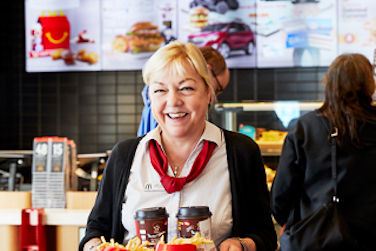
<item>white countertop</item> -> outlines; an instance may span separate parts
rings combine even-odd
[[[65,225],[86,226],[87,220],[90,210],[84,209],[85,210],[79,209],[44,209],[45,212],[43,216],[43,221],[44,225]],[[22,209],[0,209],[0,225],[21,225],[21,215]]]

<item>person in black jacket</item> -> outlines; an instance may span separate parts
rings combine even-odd
[[[273,251],[276,247],[276,235],[271,217],[269,193],[267,189],[265,172],[259,148],[252,139],[244,135],[223,130],[206,120],[209,104],[215,100],[215,93],[205,59],[194,44],[174,41],[160,49],[149,59],[143,69],[144,82],[149,85],[149,95],[153,114],[159,125],[144,136],[119,142],[113,149],[105,168],[95,204],[89,216],[85,235],[80,244],[80,250],[94,250],[99,245],[101,236],[124,244],[138,234],[134,221],[135,212],[139,209],[153,207],[164,207],[169,215],[167,242],[176,236],[178,227],[176,216],[179,207],[196,206],[207,206],[211,212],[211,237],[220,251],[240,251],[244,249],[251,251]]]
[[[323,79],[325,85],[325,100],[322,106],[316,111],[311,112],[299,118],[294,127],[289,131],[284,144],[277,171],[272,188],[272,199],[271,203],[273,215],[279,224],[283,225],[290,221],[290,213],[295,209],[295,222],[304,218],[332,198],[334,185],[331,179],[331,146],[328,139],[330,133],[323,122],[323,120],[333,133],[338,128],[337,145],[337,174],[339,206],[347,222],[353,238],[360,246],[360,250],[375,250],[376,231],[372,230],[376,224],[376,183],[374,179],[376,175],[376,109],[372,102],[372,96],[375,90],[375,83],[371,65],[367,58],[360,54],[344,54],[337,57],[330,66]],[[319,118],[323,116],[325,120]]]

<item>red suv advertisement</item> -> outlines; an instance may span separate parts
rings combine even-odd
[[[253,53],[255,49],[255,37],[253,31],[249,27],[249,26],[241,22],[235,22],[220,23],[216,23],[208,25],[202,28],[200,32],[196,34],[192,34],[188,36],[188,41],[193,43],[200,47],[210,46],[217,50],[221,53],[224,58],[228,58],[232,50],[244,50],[247,55]]]

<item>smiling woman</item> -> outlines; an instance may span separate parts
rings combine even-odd
[[[212,85],[216,96],[217,95],[221,94],[228,84],[230,79],[230,73],[225,61],[222,55],[216,50],[209,46],[207,47],[201,47],[199,48],[206,62],[209,72],[211,82],[204,82]],[[137,136],[141,136],[147,133],[151,130],[155,128],[158,124],[153,115],[151,111],[149,92],[149,88],[148,84],[146,84],[142,91],[142,95],[145,106],[144,106],[140,123],[137,134]],[[162,69],[161,65],[164,65],[165,63],[154,62],[154,64],[150,63],[149,70],[147,71],[156,72]],[[150,72],[147,74],[144,70],[145,83],[149,82],[149,76]],[[211,96],[211,105],[216,101],[216,97]]]
[[[165,62],[161,61],[157,52],[149,61],[144,70],[145,81],[149,86],[149,95],[153,114],[162,129],[164,133],[163,140],[181,140],[187,142],[187,140],[194,142],[199,139],[205,127],[205,120],[207,113],[208,105],[214,95],[213,89],[209,83],[210,79],[208,75],[208,71],[205,64],[199,64],[204,61],[200,53],[196,54],[198,61],[195,57],[190,58],[182,53],[179,54],[181,59],[175,58],[176,62],[181,62],[178,64],[171,63],[165,66]],[[157,69],[155,72],[155,65],[164,66],[163,69]],[[196,67],[201,71],[203,75],[201,75],[196,71]],[[186,149],[190,151],[193,149]]]
[[[212,234],[207,237],[213,240],[219,251],[263,250],[276,250],[276,237],[269,209],[269,193],[267,189],[265,173],[259,148],[252,139],[244,135],[224,130],[207,121],[208,104],[216,99],[211,80],[213,79],[208,69],[205,59],[195,45],[174,41],[161,48],[148,60],[143,70],[144,81],[149,87],[150,104],[153,114],[159,125],[144,136],[119,142],[114,148],[105,169],[97,199],[88,220],[86,234],[81,243],[80,249],[93,246],[102,235],[107,239],[114,238],[116,242],[125,244],[130,239],[139,234],[134,222],[134,215],[138,210],[153,207],[164,208],[168,215],[167,241],[176,236],[178,225],[176,215],[179,207],[207,206],[212,214],[210,227],[203,232]]]

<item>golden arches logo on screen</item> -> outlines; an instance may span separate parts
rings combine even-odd
[[[52,36],[50,32],[47,32],[45,36],[46,36],[46,37],[51,43],[55,44],[59,44],[63,42],[68,36],[68,32],[64,32],[61,38],[60,39],[56,39],[52,38]]]

